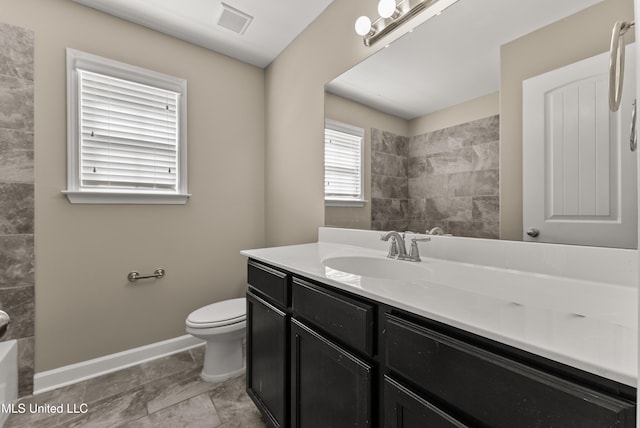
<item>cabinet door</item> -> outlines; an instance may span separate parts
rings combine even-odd
[[[287,388],[288,370],[287,372],[288,346],[287,332],[288,324],[288,315],[256,296],[248,292],[247,297],[247,392],[270,425],[277,428],[287,427],[287,405],[288,401]]]
[[[384,387],[384,428],[465,428],[466,426],[397,382],[385,376]]]
[[[357,358],[304,325],[292,318],[291,324],[292,382],[292,427],[301,428],[339,428],[356,427],[361,428],[371,426],[371,402],[372,370],[371,366]]]

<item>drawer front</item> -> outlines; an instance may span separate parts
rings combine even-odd
[[[300,316],[346,345],[367,355],[373,355],[373,345],[374,307],[363,302],[339,295],[294,277],[292,289],[292,305],[294,313]]]
[[[527,427],[635,427],[635,406],[631,403],[584,387],[457,340],[387,313],[385,324],[385,353],[387,365],[393,372],[424,389],[429,396],[434,396],[484,425],[498,428]]]
[[[389,377],[385,376],[384,383],[384,428],[465,428],[468,427],[416,394]]]
[[[247,276],[249,285],[256,291],[284,307],[288,307],[290,302],[289,279],[288,274],[258,263],[253,260],[249,260],[248,265],[248,272]]]

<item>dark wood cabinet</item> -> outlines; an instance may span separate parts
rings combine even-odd
[[[259,287],[254,288],[251,284],[247,293],[247,392],[264,417],[266,422],[273,428],[284,428],[288,427],[289,407],[289,316],[285,309],[281,309],[268,301],[271,292],[275,292],[275,296],[284,298],[287,292],[273,287],[265,287],[263,281],[268,284],[281,283],[283,288],[287,286],[286,275],[278,271],[264,269],[260,266],[249,266],[251,282]],[[260,296],[254,293],[261,291]],[[285,301],[278,298],[278,302]]]
[[[575,383],[461,341],[387,313],[385,325],[387,339],[385,343],[386,364],[390,371],[416,385],[429,395],[464,413],[476,425],[500,428],[555,427],[595,428],[600,427],[631,427],[635,420],[635,404]]]
[[[247,294],[247,391],[272,428],[446,428],[479,427],[491,428],[602,427],[635,428],[636,392],[633,388],[468,332],[255,261],[249,260],[249,290]]]
[[[384,428],[466,428],[466,425],[458,421],[426,400],[391,378],[385,376],[384,383]]]
[[[373,305],[335,293],[308,282],[295,278],[293,282],[292,293],[292,309],[296,316],[303,319],[341,343],[368,356],[373,355],[374,321],[375,312]]]
[[[292,409],[291,426],[297,428],[360,428],[371,427],[372,405],[372,367],[305,325],[293,319],[291,323],[291,399]]]

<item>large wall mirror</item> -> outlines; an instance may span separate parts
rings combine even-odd
[[[620,110],[614,114],[605,109],[609,42],[615,21],[634,21],[633,0],[459,0],[438,16],[432,18],[330,82],[325,87],[325,118],[365,129],[364,207],[325,207],[326,226],[382,230],[408,230],[423,232],[437,226],[457,236],[637,248],[636,155],[628,150],[628,129],[635,90],[635,59],[628,47],[626,90]],[[593,222],[610,225],[624,223],[625,231],[600,233],[602,240],[585,239]],[[546,229],[529,214],[538,212],[562,226],[562,233]],[[571,232],[573,237],[562,236],[571,222],[584,225]],[[625,43],[633,43],[632,30],[625,37]],[[539,230],[539,237],[526,234],[533,229]],[[528,190],[532,184],[543,190]],[[609,235],[622,236],[608,241]]]

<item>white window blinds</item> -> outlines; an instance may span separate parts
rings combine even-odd
[[[83,70],[78,70],[80,106],[80,187],[87,189],[114,189],[139,190],[159,192],[174,191],[178,188],[179,167],[178,154],[178,117],[179,93]]]
[[[332,201],[363,201],[362,177],[363,171],[362,152],[364,133],[363,129],[333,121],[327,120],[325,126],[325,200]]]

